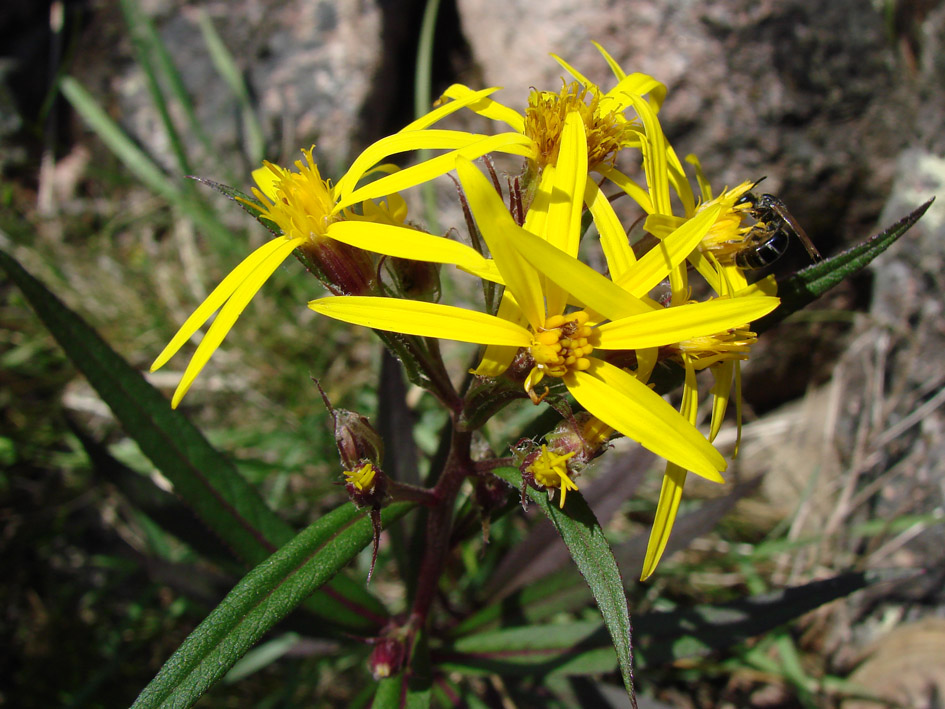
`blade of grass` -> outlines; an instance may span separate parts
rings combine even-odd
[[[154,192],[176,207],[210,237],[215,249],[222,254],[230,251],[234,240],[233,234],[219,222],[209,209],[192,198],[179,186],[140,148],[123,131],[101,108],[96,101],[78,81],[71,77],[63,77],[60,82],[60,89],[83,120],[134,176]]]
[[[208,14],[201,8],[195,12],[202,35],[213,64],[238,101],[245,133],[247,156],[250,165],[260,165],[264,157],[265,143],[261,126],[256,115],[250,94],[236,61],[217,32]]]
[[[267,506],[257,492],[239,473],[228,459],[217,452],[184,415],[171,409],[165,397],[144,380],[142,376],[109,347],[91,327],[5,252],[0,251],[0,266],[20,289],[34,310],[79,370],[83,373],[143,452],[174,486],[175,490],[197,514],[245,563],[257,564],[294,536],[294,530]],[[364,587],[340,575],[312,609],[326,620],[326,628],[337,626],[353,632],[373,632],[387,617],[383,606]]]
[[[140,4],[135,0],[123,0],[122,7],[126,20],[133,32],[139,33],[141,39],[153,54],[154,67],[166,83],[172,97],[178,103],[186,118],[188,132],[197,138],[207,155],[213,155],[213,147],[206,132],[197,117],[193,102],[185,86],[181,75],[174,63],[165,43],[161,39],[149,17],[140,10]]]
[[[151,41],[156,35],[148,33],[144,25],[144,17],[135,0],[121,0],[120,5],[126,24],[129,28],[135,60],[144,74],[151,100],[159,115],[181,173],[186,175],[193,172],[187,152],[179,133],[170,114],[170,110],[156,72],[154,57],[154,47]]]
[[[481,674],[492,673],[516,676],[546,676],[556,674],[576,675],[612,672],[618,666],[613,644],[601,623],[594,621],[516,627],[463,637],[437,651],[432,658],[440,669],[469,674]]]

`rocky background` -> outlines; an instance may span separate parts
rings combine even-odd
[[[853,566],[925,567],[923,579],[826,610],[807,623],[808,646],[821,654],[826,670],[846,677],[863,661],[854,679],[908,706],[926,706],[945,693],[942,585],[945,555],[942,524],[916,523],[873,548],[846,530],[865,520],[942,513],[945,494],[945,353],[942,306],[945,289],[945,4],[931,0],[732,0],[684,0],[670,4],[632,0],[442,0],[434,56],[434,96],[453,81],[506,88],[499,98],[521,109],[529,88],[558,89],[563,72],[548,55],[552,51],[607,87],[611,74],[590,41],[597,40],[628,70],[651,73],[670,89],[660,117],[679,154],[696,153],[716,186],[767,176],[763,188],[783,198],[823,254],[833,254],[896,220],[930,197],[939,199],[915,228],[866,274],[843,286],[808,313],[768,333],[746,373],[746,397],[752,416],[736,478],[765,473],[763,498],[747,502],[741,513],[767,524],[787,518],[792,539],[824,536],[825,541],[780,560],[775,579],[787,585]],[[264,156],[284,164],[313,142],[328,174],[337,174],[356,151],[412,118],[413,72],[423,2],[406,0],[184,2],[140,0],[178,66],[212,142],[212,155],[195,141],[188,147],[210,178],[252,170],[243,116],[210,59],[199,28],[200,12],[210,19],[241,67],[265,137]],[[62,33],[50,34],[48,3],[8,0],[0,10],[0,165],[3,171],[3,246],[50,248],[76,239],[68,224],[102,225],[138,203],[129,184],[107,195],[96,180],[97,168],[115,161],[52,89],[58,71],[77,77],[133,137],[168,170],[175,166],[117,1],[91,0],[64,3]],[[769,687],[751,696],[755,706],[791,706],[785,694]],[[671,697],[676,706],[699,705],[678,686]],[[795,245],[782,266],[803,264],[804,251]],[[35,226],[35,236],[18,235],[25,220]],[[10,601],[23,612],[23,596]]]

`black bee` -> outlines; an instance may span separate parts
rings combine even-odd
[[[734,261],[735,265],[744,270],[757,270],[771,265],[786,252],[792,234],[798,238],[814,261],[820,261],[822,257],[806,233],[780,199],[770,194],[762,194],[760,198],[751,192],[746,192],[735,204],[750,204],[748,213],[756,222],[747,234],[742,249],[735,254]]]

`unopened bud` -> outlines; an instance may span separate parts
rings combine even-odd
[[[549,433],[544,437],[549,449],[559,454],[572,452],[576,455],[569,465],[573,466],[587,463],[601,452],[602,448],[613,432],[613,429],[586,412],[579,412],[563,420]]]
[[[334,434],[342,464],[345,469],[353,469],[366,460],[378,462],[383,458],[383,442],[381,437],[371,425],[367,418],[349,410],[341,409],[333,409],[332,413],[334,421]]]
[[[373,293],[376,287],[376,268],[373,257],[369,252],[329,238],[307,241],[299,247],[304,259],[315,274],[334,295],[365,295]]]
[[[398,673],[402,667],[406,656],[406,647],[402,640],[392,637],[382,637],[377,640],[369,658],[369,667],[374,679],[379,680],[389,677]]]
[[[394,289],[399,297],[430,302],[439,302],[441,290],[439,272],[439,265],[429,262],[393,257],[388,257],[385,262],[388,270],[394,280]]]

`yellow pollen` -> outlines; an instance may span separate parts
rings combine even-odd
[[[537,148],[537,165],[539,169],[556,162],[565,120],[569,112],[577,111],[584,121],[588,147],[588,166],[591,170],[608,161],[612,163],[615,155],[619,150],[636,142],[638,126],[625,118],[621,112],[606,109],[602,107],[602,94],[577,82],[563,86],[559,93],[533,91],[529,97],[529,104],[525,112],[525,135],[534,141]]]
[[[534,335],[530,353],[535,362],[535,369],[526,382],[526,389],[533,387],[545,374],[556,377],[563,377],[570,371],[584,371],[590,367],[589,355],[593,352],[594,347],[589,340],[595,336],[594,329],[587,325],[588,315],[584,310],[567,315],[558,315],[548,318],[544,327]]]
[[[575,455],[576,451],[565,454],[558,454],[547,450],[547,446],[543,444],[540,453],[531,464],[528,469],[533,475],[536,482],[547,489],[561,488],[561,497],[559,505],[563,509],[567,490],[578,490],[578,487],[568,475],[567,468],[567,461]]]
[[[344,472],[346,484],[351,484],[360,492],[365,492],[369,493],[373,490],[376,471],[372,463],[367,463],[357,470]]]
[[[730,190],[725,190],[716,198],[702,205],[699,211],[714,205],[721,205],[723,209],[700,243],[702,251],[711,252],[721,265],[733,265],[735,256],[745,247],[745,239],[754,224],[748,223],[750,204],[736,204],[737,200],[752,188],[753,183],[745,182]]]
[[[757,340],[755,333],[743,327],[732,329],[706,336],[696,337],[679,343],[678,347],[680,354],[684,355],[694,366],[698,371],[723,361],[740,360],[748,360],[751,347]]]
[[[253,187],[253,193],[265,207],[259,216],[276,224],[282,231],[286,238],[291,239],[303,236],[315,240],[325,235],[330,223],[338,217],[330,215],[335,202],[330,183],[322,179],[312,155],[312,149],[302,151],[306,161],[295,161],[296,173],[265,161],[263,167],[274,175],[273,186],[277,199],[271,200],[258,189]]]

